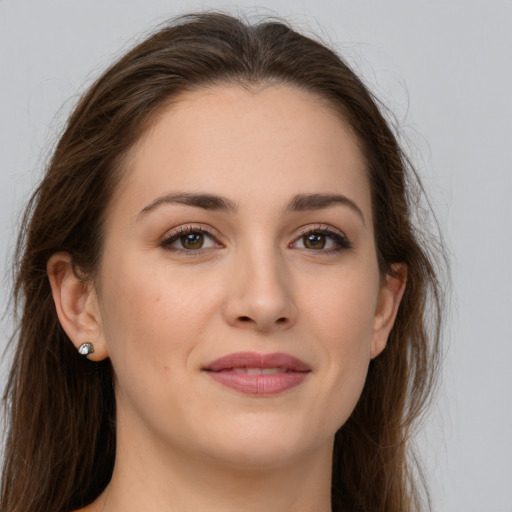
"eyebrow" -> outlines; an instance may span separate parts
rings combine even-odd
[[[157,208],[159,206],[165,204],[181,204],[201,208],[207,210],[213,210],[231,212],[236,211],[237,207],[236,203],[228,199],[212,194],[175,193],[171,193],[157,198],[148,205],[142,209],[138,216],[138,218]]]
[[[341,205],[349,207],[352,210],[359,216],[365,225],[365,219],[362,211],[358,205],[352,200],[341,194],[298,194],[290,202],[287,208],[287,211],[295,212],[312,210],[325,209],[335,205]]]
[[[141,210],[137,218],[139,218],[160,206],[164,204],[181,204],[207,210],[222,211],[233,213],[237,211],[237,204],[232,200],[213,194],[204,194],[184,193],[171,193],[157,198]],[[335,205],[340,205],[347,206],[357,214],[365,225],[365,220],[362,211],[354,201],[341,194],[332,194],[316,193],[314,194],[299,194],[293,197],[287,206],[286,211],[291,212],[297,212],[322,209],[325,209]]]

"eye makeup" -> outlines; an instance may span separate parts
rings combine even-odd
[[[186,224],[178,227],[170,231],[160,243],[161,247],[176,254],[195,255],[225,247],[218,239],[218,235],[212,232],[213,228],[200,224]],[[300,229],[292,242],[288,244],[288,248],[316,253],[320,255],[331,255],[346,250],[352,249],[353,245],[342,231],[324,224],[304,226]]]

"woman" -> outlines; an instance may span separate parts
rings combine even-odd
[[[332,51],[275,21],[251,26],[224,14],[209,13],[183,17],[148,38],[107,70],[78,103],[27,211],[18,247],[16,299],[20,312],[17,346],[7,389],[10,417],[3,476],[1,511],[127,511],[136,510],[409,511],[420,505],[408,457],[410,426],[424,408],[434,381],[438,350],[441,300],[435,267],[411,222],[411,206],[420,187],[374,99],[354,73]]]

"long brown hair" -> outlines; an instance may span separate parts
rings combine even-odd
[[[109,360],[94,364],[80,357],[58,322],[45,267],[53,252],[68,251],[76,268],[92,279],[101,256],[103,215],[123,171],[123,158],[162,107],[185,91],[220,83],[235,83],[244,86],[284,82],[323,98],[356,133],[365,156],[370,184],[379,265],[382,273],[392,273],[392,263],[404,262],[409,270],[405,294],[385,351],[371,363],[363,393],[352,415],[336,434],[332,482],[333,511],[410,512],[419,504],[409,452],[410,427],[423,411],[435,382],[441,325],[442,295],[433,249],[441,247],[432,236],[426,240],[411,220],[421,186],[373,95],[341,58],[322,44],[300,34],[282,22],[271,20],[251,25],[224,13],[203,13],[181,17],[160,29],[111,66],[80,100],[70,118],[42,180],[26,210],[16,252],[14,301],[19,326],[11,342],[15,348],[5,398],[9,421],[6,443],[0,509],[4,512],[68,512],[92,502],[110,481],[115,457],[115,401]]]

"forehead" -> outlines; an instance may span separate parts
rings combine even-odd
[[[326,101],[310,93],[286,85],[274,85],[249,89],[236,85],[221,85],[185,93],[159,112],[143,136],[132,149],[127,160],[128,168],[124,185],[120,187],[118,197],[128,195],[143,206],[158,194],[186,191],[201,191],[231,197],[238,202],[276,199],[276,203],[285,203],[290,196],[306,193],[340,193],[353,196],[363,210],[370,208],[369,186],[367,181],[365,163],[356,137],[348,125],[330,108]]]

